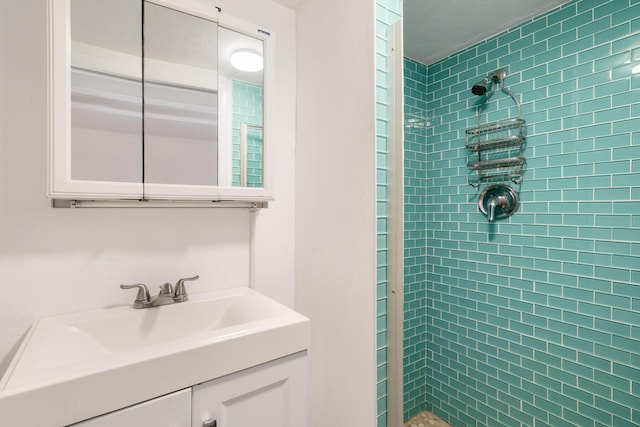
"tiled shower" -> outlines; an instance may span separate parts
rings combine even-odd
[[[405,209],[404,227],[405,231],[404,318],[404,352],[403,356],[404,380],[404,420],[409,419],[424,407],[426,400],[426,359],[427,355],[426,334],[426,307],[428,295],[426,293],[426,230],[427,210],[426,197],[427,155],[426,130],[431,125],[427,113],[427,66],[405,58],[404,65],[405,126],[404,130],[405,184]]]
[[[427,408],[455,426],[566,426],[614,427],[640,426],[640,0],[575,0],[427,67],[405,58],[405,232],[404,419]],[[520,191],[521,207],[512,217],[490,224],[477,208],[477,190],[467,184],[468,176],[465,130],[476,125],[476,108],[480,99],[469,91],[473,83],[497,68],[506,68],[509,74],[503,83],[520,98],[526,126],[526,170]],[[501,117],[513,105],[506,95],[497,92],[488,104],[489,118]]]

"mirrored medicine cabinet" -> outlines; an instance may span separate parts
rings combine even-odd
[[[145,206],[170,202],[220,202],[263,206],[271,198],[271,144],[268,119],[272,73],[272,37],[270,32],[227,16],[213,5],[197,0],[49,0],[49,196],[57,206],[112,202]],[[206,206],[217,203],[200,203]]]

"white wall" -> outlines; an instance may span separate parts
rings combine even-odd
[[[252,214],[244,209],[52,209],[46,196],[46,31],[45,0],[23,0],[0,2],[0,241],[0,373],[5,369],[21,337],[37,317],[132,302],[134,291],[121,291],[118,284],[144,282],[152,287],[185,276],[200,274],[200,281],[189,286],[190,293],[230,286],[248,286],[250,279]],[[276,137],[278,142],[275,202],[255,215],[255,288],[289,305],[293,304],[294,198],[294,135],[295,73],[294,12],[267,0],[220,0],[223,11],[273,29],[277,34],[276,55],[278,104]]]
[[[217,0],[216,4],[221,6],[222,12],[249,22],[261,24],[275,36],[276,89],[267,96],[275,96],[277,118],[274,126],[268,130],[273,136],[275,154],[275,195],[276,201],[269,204],[269,208],[257,212],[255,232],[255,259],[254,272],[256,289],[269,296],[292,307],[294,303],[293,283],[294,279],[294,239],[295,217],[294,207],[295,187],[295,145],[296,131],[295,126],[296,104],[296,27],[294,11],[270,0]]]
[[[376,287],[375,226],[375,105],[374,0],[306,0],[297,9],[298,104],[297,113],[296,173],[296,308],[311,318],[310,395],[311,427],[334,426],[376,426],[375,291]]]

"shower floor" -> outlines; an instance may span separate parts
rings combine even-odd
[[[424,411],[410,419],[409,421],[405,422],[404,427],[426,427],[430,426],[439,427],[453,427],[441,419],[434,414],[428,411]]]

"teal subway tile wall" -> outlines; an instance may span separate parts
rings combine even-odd
[[[427,348],[426,337],[426,211],[426,129],[432,124],[427,114],[427,67],[406,57],[404,63],[404,134],[404,209],[405,213],[404,224],[404,295],[403,346],[403,386],[404,420],[409,419],[426,408],[426,354]]]
[[[423,395],[428,408],[455,426],[617,427],[640,426],[640,72],[640,0],[579,0],[573,1],[427,67],[427,110],[431,118],[426,129],[426,300],[426,365],[408,356],[419,353],[421,342],[415,348],[406,342],[405,402],[409,411],[422,409],[414,397]],[[492,224],[477,209],[477,190],[467,185],[465,130],[476,125],[476,108],[481,99],[469,91],[474,82],[501,66],[509,71],[504,84],[521,98],[523,117],[527,121],[526,169],[520,193],[522,205],[512,217]],[[494,121],[513,116],[513,104],[504,93],[493,96],[482,121]],[[424,395],[414,378],[424,368]],[[408,132],[405,151],[416,142]],[[408,220],[407,231],[418,225]]]
[[[233,103],[232,138],[233,147],[232,158],[232,186],[239,186],[241,182],[241,148],[242,127],[245,126],[246,138],[246,187],[263,187],[263,103],[263,90],[262,86],[233,79]]]
[[[390,26],[401,18],[402,10],[402,0],[377,0],[375,12],[376,22],[375,30],[376,34],[376,145],[377,171],[376,183],[377,217],[377,279],[376,284],[377,306],[377,422],[377,427],[387,427],[388,403],[388,336],[387,303],[388,273],[387,269],[388,261],[388,225],[389,221],[388,210],[388,140],[389,99],[388,94],[389,90],[388,67],[387,63],[388,33]]]

